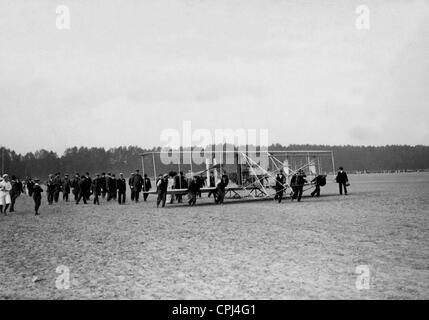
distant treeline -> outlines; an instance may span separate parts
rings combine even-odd
[[[143,152],[160,151],[162,148],[144,149],[134,146],[107,149],[101,148],[74,147],[69,148],[60,156],[54,152],[45,150],[40,150],[22,155],[6,148],[1,148],[0,159],[4,172],[22,177],[31,176],[45,177],[50,173],[58,172],[71,174],[89,172],[93,174],[97,172],[112,172],[116,173],[123,172],[127,176],[136,169],[141,169],[142,164],[140,156]],[[344,166],[347,171],[360,171],[409,170],[429,169],[429,146],[390,145],[386,146],[361,146],[297,145],[282,146],[276,143],[268,148],[272,150],[333,150],[336,166]]]

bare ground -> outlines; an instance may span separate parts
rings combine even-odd
[[[226,204],[222,206],[202,205],[192,208],[177,205],[156,210],[154,196],[146,203],[120,205],[103,201],[100,206],[64,203],[47,206],[44,198],[40,217],[33,216],[31,199],[24,195],[17,200],[17,213],[0,218],[0,299],[7,299],[270,299],[429,299],[429,174],[405,174],[400,175],[373,175],[351,176],[352,182],[349,195],[340,197],[334,184],[321,189],[325,196],[318,198],[304,198],[302,203],[286,201],[280,205],[273,201],[258,201]],[[355,283],[358,276],[355,272],[358,265],[368,265],[370,269],[370,289],[357,290]],[[60,275],[55,269],[62,264],[70,269],[70,289],[59,290],[55,284]]]

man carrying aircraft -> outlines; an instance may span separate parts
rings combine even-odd
[[[143,194],[143,197],[144,201],[147,201],[148,195],[148,193],[152,186],[151,187],[151,182],[147,175],[148,174],[144,174],[143,185],[144,190],[142,191],[146,192]]]
[[[165,207],[166,200],[167,196],[168,182],[168,174],[164,174],[162,178],[157,180],[157,208],[158,208],[162,201],[162,207]]]
[[[285,189],[286,179],[285,175],[283,174],[283,170],[280,170],[276,177],[276,191],[275,200],[278,200],[278,203],[281,203],[283,195]]]
[[[213,171],[210,172],[209,183],[209,187],[216,187],[216,184],[214,175]],[[216,192],[214,191],[209,191],[208,196],[209,198],[213,193],[213,195],[215,199],[216,202]]]
[[[228,184],[228,180],[226,175],[224,175],[219,182],[216,187],[216,191],[214,195],[215,199],[215,203],[219,204],[223,204],[225,195],[226,193],[226,188]]]
[[[298,203],[299,201],[300,203],[303,192],[303,188],[306,182],[306,176],[303,170],[301,168],[297,173],[292,176],[291,183],[292,188],[293,192],[293,196],[292,196],[291,200],[297,199]]]
[[[311,183],[315,185],[315,189],[311,192],[311,196],[314,197],[314,196],[319,197],[320,195],[320,187],[326,185],[326,175],[317,175],[312,181],[311,179]]]
[[[173,188],[176,189],[186,189],[187,187],[187,185],[186,180],[182,171],[181,170],[178,176],[177,174],[174,178],[174,183]],[[183,200],[182,199],[183,195],[181,194],[177,194],[176,197],[178,203],[182,203]]]
[[[193,176],[192,180],[189,185],[188,190],[188,195],[189,199],[188,203],[190,206],[194,206],[196,204],[196,200],[197,196],[200,192],[201,187],[200,182],[198,176]]]

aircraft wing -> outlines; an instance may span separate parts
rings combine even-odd
[[[187,194],[188,193],[188,189],[184,189],[168,189],[167,191],[167,195]],[[215,191],[216,189],[216,187],[205,187],[207,188],[202,188],[200,189],[201,193],[207,193],[211,191]],[[148,192],[144,192],[142,193],[153,194],[157,194],[157,192],[155,191],[150,191]]]
[[[168,189],[167,191],[167,195],[176,195],[180,194],[183,195],[188,193],[188,189]],[[201,188],[200,191],[202,193],[207,193],[215,191],[218,188],[214,187],[203,187],[205,188]],[[224,190],[227,191],[236,191],[241,190],[244,188],[240,187],[228,187]],[[157,192],[155,191],[150,191],[148,192],[144,192],[142,193],[153,194],[157,194]]]

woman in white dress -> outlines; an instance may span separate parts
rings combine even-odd
[[[7,215],[7,210],[11,202],[10,191],[12,188],[12,186],[9,180],[9,176],[7,174],[3,174],[3,179],[0,183],[0,213],[4,213],[4,215]]]

